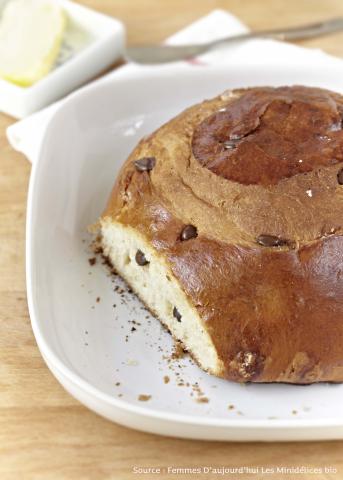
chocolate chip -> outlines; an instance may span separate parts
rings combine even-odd
[[[173,309],[173,314],[174,318],[176,318],[178,322],[181,322],[181,318],[183,317],[181,315],[175,306]]]
[[[237,367],[240,377],[241,377],[247,380],[251,379],[257,375],[263,370],[264,362],[264,357],[258,353],[249,351],[245,352],[242,351],[237,354],[235,358]]]
[[[136,160],[134,163],[136,170],[140,172],[149,171],[150,171],[155,167],[156,161],[155,157],[143,157],[143,158]]]
[[[341,168],[338,173],[337,176],[337,180],[340,185],[343,185],[343,168]]]
[[[237,141],[233,140],[229,140],[224,142],[223,141],[223,145],[226,150],[228,150],[235,149],[237,146]]]
[[[136,263],[140,266],[144,266],[150,263],[146,258],[144,254],[141,250],[137,250],[135,257]]]
[[[194,238],[196,238],[198,234],[197,235],[197,230],[195,226],[191,225],[186,225],[183,229],[180,237],[182,241],[185,241]]]
[[[268,247],[275,247],[284,246],[288,244],[288,241],[279,237],[273,235],[261,234],[262,235],[258,236],[256,240],[258,244]]]

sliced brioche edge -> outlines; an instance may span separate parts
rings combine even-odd
[[[203,321],[176,279],[164,256],[151,246],[150,242],[137,230],[130,226],[124,225],[108,217],[103,217],[100,221],[100,241],[103,252],[116,271],[126,282],[151,312],[169,330],[173,337],[181,343],[203,370],[218,376],[223,376],[224,368],[223,363],[219,358],[211,338]],[[137,264],[135,257],[138,250],[142,252],[149,263],[143,266]],[[173,313],[175,307],[181,316],[180,322]]]

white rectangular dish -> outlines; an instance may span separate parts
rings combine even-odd
[[[173,359],[171,355],[173,344],[171,337],[128,290],[118,277],[111,277],[99,260],[92,266],[89,261],[94,256],[89,249],[90,237],[86,232],[87,226],[95,221],[104,207],[119,168],[139,139],[188,106],[232,87],[297,84],[319,86],[342,92],[341,80],[343,69],[336,68],[314,73],[309,69],[260,69],[256,66],[223,68],[177,66],[137,70],[125,69],[71,96],[56,113],[48,127],[38,160],[33,166],[29,195],[27,230],[27,285],[29,306],[33,329],[40,349],[50,369],[68,391],[88,407],[109,419],[130,427],[160,434],[189,438],[238,441],[311,440],[343,438],[343,385],[319,384],[308,386],[252,384],[243,386],[212,377],[199,369],[189,358]]]
[[[94,77],[115,62],[123,52],[125,31],[122,23],[116,19],[87,8],[68,0],[56,0],[62,5],[67,17],[67,26],[59,57],[54,68],[46,77],[29,87],[21,87],[0,78],[0,111],[8,114],[16,118],[22,118],[52,103]],[[2,0],[0,4],[0,15],[1,9],[8,0]]]

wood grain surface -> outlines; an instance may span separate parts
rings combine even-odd
[[[24,260],[26,196],[31,166],[24,157],[10,149],[5,137],[5,129],[14,120],[0,114],[0,480],[70,480],[124,479],[139,478],[151,479],[162,477],[154,474],[136,475],[132,472],[133,466],[198,466],[202,465],[249,466],[272,466],[283,465],[316,467],[333,466],[337,473],[315,475],[283,476],[287,478],[314,478],[343,479],[343,442],[276,443],[272,444],[208,442],[181,440],[141,433],[110,423],[83,407],[64,391],[47,369],[37,348],[30,326],[26,300]],[[127,25],[129,43],[157,42],[215,8],[225,8],[238,16],[253,29],[299,24],[343,14],[343,0],[85,0],[80,2],[99,11],[118,17]],[[307,46],[321,48],[343,58],[343,33],[334,36],[303,42]],[[208,475],[172,475],[178,478],[221,478]],[[268,474],[254,475],[242,474],[229,478],[268,478]],[[282,477],[271,474],[273,479]]]

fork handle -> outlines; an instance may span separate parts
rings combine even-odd
[[[295,40],[301,40],[316,37],[343,30],[343,18],[338,17],[324,21],[297,27],[268,30],[263,30],[255,32],[251,32],[222,39],[211,42],[211,46],[214,46],[232,41],[244,40],[258,38],[269,38],[286,41]]]
[[[139,63],[146,64],[154,64],[163,63],[181,60],[199,55],[219,45],[234,43],[250,39],[261,38],[270,38],[280,40],[300,40],[328,34],[343,30],[343,18],[336,18],[325,21],[297,27],[250,32],[220,39],[210,42],[201,44],[181,45],[177,46],[159,45],[131,47],[127,48],[126,57]]]

